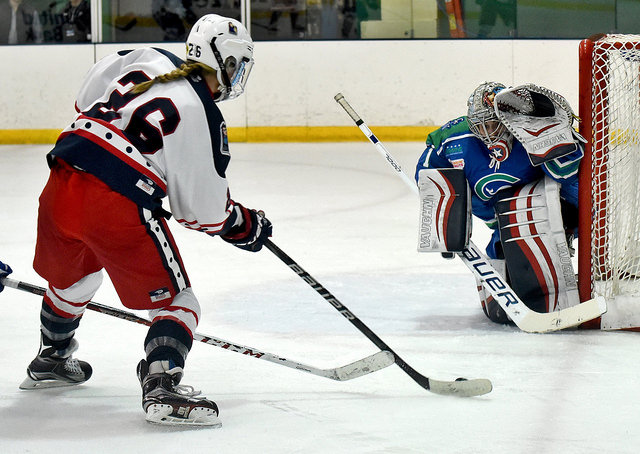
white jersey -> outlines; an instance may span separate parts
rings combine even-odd
[[[82,170],[95,175],[111,187],[145,208],[153,210],[161,207],[161,200],[166,194],[173,216],[185,227],[213,234],[220,233],[233,209],[225,173],[230,158],[225,122],[204,79],[197,74],[166,83],[156,82],[150,89],[139,95],[127,93],[133,85],[170,72],[183,63],[178,57],[164,50],[145,48],[132,51],[125,51],[102,58],[89,72],[80,90],[76,103],[78,114],[71,125],[64,130],[51,154]]]

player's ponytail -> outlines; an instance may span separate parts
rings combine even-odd
[[[199,70],[203,72],[216,72],[210,67],[202,63],[190,61],[183,64],[179,67],[168,73],[156,76],[151,80],[134,85],[129,92],[135,94],[140,94],[145,92],[157,82],[166,83],[186,77],[194,71]]]

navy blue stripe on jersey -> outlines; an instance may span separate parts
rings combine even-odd
[[[165,220],[152,217],[150,213],[140,207],[139,214],[141,223],[145,226],[148,234],[155,244],[158,254],[162,261],[164,267],[171,280],[174,287],[174,296],[186,288],[190,286],[190,284],[177,248],[173,241]]]
[[[213,96],[204,78],[197,76],[191,76],[186,78],[198,96],[205,110],[212,147],[213,157],[215,168],[217,173],[221,178],[225,178],[226,170],[230,160],[226,138],[226,128],[223,116],[214,101]],[[162,49],[153,48],[168,58],[177,68],[185,62],[170,52]]]
[[[230,160],[226,138],[226,127],[223,116],[214,101],[210,90],[204,79],[194,80],[188,77],[188,81],[200,99],[205,110],[211,140],[214,164],[217,173],[221,178],[225,178],[226,170]]]
[[[154,211],[162,207],[162,198],[166,196],[165,192],[156,184],[148,184],[153,182],[145,175],[127,164],[116,156],[92,141],[76,134],[69,134],[57,142],[47,158],[51,162],[53,157],[61,159],[78,169],[94,175],[106,184],[113,190],[125,196],[141,207]],[[143,190],[140,182],[146,183]]]
[[[160,53],[166,57],[178,68],[183,64],[185,63],[185,61],[181,59],[174,54],[164,49],[154,47],[153,50],[154,50]]]

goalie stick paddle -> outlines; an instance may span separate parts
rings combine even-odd
[[[543,333],[573,327],[602,315],[606,310],[606,300],[601,296],[562,310],[548,313],[535,312],[527,307],[490,263],[488,259],[470,239],[468,248],[457,254],[472,272],[483,284],[516,325],[523,331],[530,332]],[[360,129],[401,178],[412,190],[415,194],[419,195],[418,187],[404,172],[397,162],[344,97],[340,92],[334,98],[353,120]]]
[[[394,356],[389,351],[380,351],[367,357],[337,368],[322,369],[294,361],[250,347],[244,346],[211,336],[195,333],[192,338],[196,341],[201,342],[248,356],[253,358],[260,359],[315,375],[338,381],[347,381],[374,372],[389,366],[394,363]],[[93,302],[88,302],[87,309],[136,323],[147,326],[153,323],[149,320],[132,313]],[[0,280],[4,286],[43,296],[47,290],[35,285],[12,279],[3,276]]]
[[[431,379],[419,373],[409,365],[332,294],[290,257],[270,240],[267,240],[264,245],[327,301],[351,323],[380,349],[391,353],[395,363],[417,383],[426,390],[443,395],[455,395],[463,397],[469,397],[481,395],[488,393],[492,390],[492,383],[487,379],[476,379],[468,380],[460,377],[454,381],[442,381]]]

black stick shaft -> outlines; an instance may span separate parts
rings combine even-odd
[[[428,390],[431,388],[429,378],[419,373],[410,366],[379,337],[345,306],[330,292],[290,257],[270,240],[266,240],[265,246],[307,283],[339,312],[352,324],[381,350],[389,351],[394,357],[395,363],[417,383],[424,388]]]
[[[90,310],[98,312],[143,325],[147,326],[151,326],[151,321],[129,312],[113,308],[94,302],[89,302],[86,307]],[[17,289],[41,296],[45,296],[46,289],[20,280],[17,285]]]

